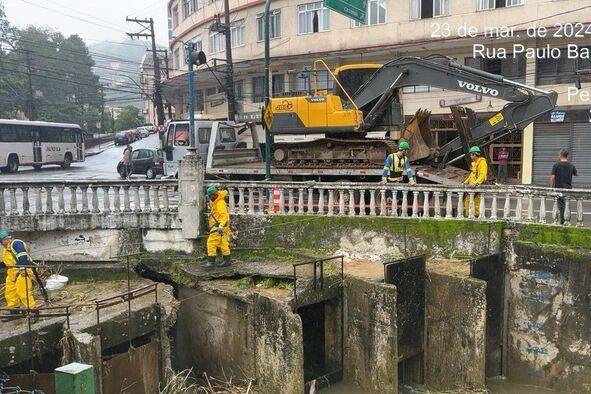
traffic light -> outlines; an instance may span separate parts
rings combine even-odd
[[[207,62],[206,54],[202,51],[197,52],[192,48],[194,47],[187,47],[188,51],[187,52],[188,62],[196,66],[204,64]]]

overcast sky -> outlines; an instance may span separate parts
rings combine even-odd
[[[125,32],[138,32],[139,25],[125,21],[126,16],[141,18],[153,18],[155,23],[157,43],[167,47],[167,23],[166,0],[0,0],[4,5],[8,19],[14,25],[21,27],[29,25],[42,25],[61,32],[65,35],[78,34],[90,45],[99,41],[120,41],[126,38]]]

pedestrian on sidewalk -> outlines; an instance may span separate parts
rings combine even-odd
[[[508,166],[509,152],[506,147],[502,147],[498,154],[497,181],[502,184],[507,183],[508,171]]]
[[[29,254],[28,246],[22,240],[14,239],[9,230],[0,231],[0,242],[2,246],[2,261],[7,268],[7,272],[5,282],[5,297],[8,309],[11,309],[11,313],[19,313],[20,308],[33,309],[37,305],[33,296],[33,280],[34,274],[31,269],[26,267],[33,264]]]
[[[569,153],[567,149],[561,149],[558,155],[558,161],[553,166],[550,179],[550,187],[565,189],[572,189],[572,177],[578,175],[575,166],[567,160]],[[558,197],[559,220],[560,224],[564,224],[565,201],[564,197]]]
[[[132,149],[131,145],[127,145],[123,153],[123,160],[124,170],[125,176],[127,180],[130,180],[130,177],[133,171],[132,164]]]

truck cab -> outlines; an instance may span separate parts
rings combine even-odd
[[[256,133],[253,133],[253,149],[247,149],[247,143],[238,139],[238,135],[242,133],[248,128],[248,124],[239,124],[227,121],[197,120],[194,124],[196,154],[200,157],[207,169],[215,165],[234,164],[233,160],[248,154],[254,154],[260,158],[258,143],[256,139]],[[190,146],[189,121],[171,121],[167,127],[163,144],[165,155],[164,176],[176,176],[178,171],[178,163],[187,153]]]

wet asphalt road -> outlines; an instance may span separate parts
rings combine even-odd
[[[69,169],[64,169],[55,165],[49,165],[43,168],[39,171],[34,171],[32,167],[20,167],[18,172],[14,174],[0,174],[0,181],[20,180],[18,181],[41,180],[85,180],[89,179],[104,180],[118,180],[119,176],[116,170],[117,165],[122,158],[124,146],[115,146],[110,144],[108,148],[99,154],[86,158],[85,162],[77,163],[73,163]],[[158,134],[152,134],[150,136],[135,142],[131,145],[134,149],[141,148],[157,148],[159,144]],[[136,175],[132,178],[141,179],[145,179],[145,176],[140,175]],[[99,147],[91,149],[94,150]]]

